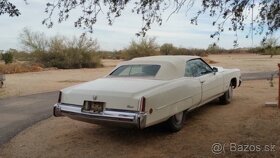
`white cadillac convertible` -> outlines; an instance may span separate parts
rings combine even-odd
[[[212,67],[206,63],[203,59],[197,56],[152,56],[137,58],[123,62],[117,66],[107,75],[102,78],[64,89],[60,91],[58,103],[54,105],[54,117],[67,116],[73,119],[98,124],[105,125],[109,124],[134,126],[142,129],[165,121],[172,131],[178,131],[182,128],[186,113],[219,97],[221,104],[227,104],[231,102],[233,94],[233,89],[241,85],[240,69],[224,69],[220,67]]]

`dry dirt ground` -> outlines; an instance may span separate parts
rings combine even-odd
[[[217,62],[219,63],[213,64],[212,65],[222,66],[226,68],[238,68],[242,71],[240,72],[251,72],[270,71],[274,71],[278,69],[277,64],[280,63],[280,55],[274,56],[271,59],[269,55],[245,54],[225,54],[223,55],[209,55],[208,58]]]
[[[269,81],[261,80],[263,81],[245,81],[242,86],[234,91],[234,99],[230,105],[219,105],[217,101],[211,103],[190,113],[186,119],[184,128],[177,133],[169,133],[167,129],[160,125],[141,130],[103,127],[96,125],[75,121],[68,118],[51,118],[35,125],[22,132],[14,138],[0,150],[0,154],[3,158],[18,157],[16,158],[27,157],[31,158],[42,157],[95,157],[100,158],[115,157],[119,158],[126,157],[177,157],[244,157],[280,157],[280,110],[275,107],[264,107],[264,101],[275,101],[277,94],[277,82],[274,80],[274,87],[270,87]],[[214,143],[220,143],[225,147],[221,154],[213,154],[211,148]],[[230,143],[235,143],[243,146],[238,148],[246,151],[235,151],[233,147],[230,150]],[[245,145],[251,145],[249,149]]]
[[[15,74],[10,74],[6,75],[6,80],[4,83],[4,87],[0,89],[0,99],[11,96],[20,96],[39,93],[54,91],[76,84],[96,79],[106,75],[108,73],[121,61],[119,60],[102,60],[105,67],[101,68],[91,69],[78,69],[60,70],[62,69],[56,70],[50,70],[38,72],[21,73]]]

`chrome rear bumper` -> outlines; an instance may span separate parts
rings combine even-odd
[[[146,120],[146,115],[145,113],[135,112],[124,111],[112,110],[106,110],[106,109],[101,113],[94,113],[82,112],[81,107],[82,106],[68,105],[61,103],[57,103],[56,105],[55,103],[53,110],[53,114],[55,117],[66,116],[76,120],[92,123],[104,125],[116,125],[133,126],[141,129],[145,128]]]

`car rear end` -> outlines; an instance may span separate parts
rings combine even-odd
[[[76,120],[97,124],[104,125],[114,125],[121,126],[136,127],[141,129],[145,127],[146,118],[145,107],[145,102],[138,100],[134,100],[134,105],[128,105],[124,104],[123,108],[119,107],[118,108],[110,106],[108,106],[114,102],[114,100],[110,98],[109,100],[104,99],[105,97],[99,97],[103,99],[99,100],[95,96],[90,100],[85,99],[82,105],[73,104],[65,103],[61,102],[63,93],[61,91],[59,95],[58,103],[54,105],[53,114],[54,116],[58,117],[62,116],[66,116]],[[122,100],[128,100],[127,98]]]
[[[147,115],[145,111],[146,99],[142,94],[150,90],[162,85],[166,83],[166,81],[153,80],[139,79],[120,79],[109,78],[105,79],[101,79],[81,85],[62,90],[59,95],[58,103],[54,105],[53,114],[57,117],[62,116],[66,116],[76,120],[92,123],[104,125],[131,126],[136,127],[141,129],[146,127],[146,119]]]

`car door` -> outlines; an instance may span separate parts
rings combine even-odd
[[[216,96],[217,95],[222,92],[222,88],[223,82],[222,76],[213,72],[212,68],[205,62],[202,59],[198,58],[199,59],[194,59],[187,61],[186,66],[185,76],[193,77],[201,82],[201,101],[199,102],[204,102],[209,100]]]

